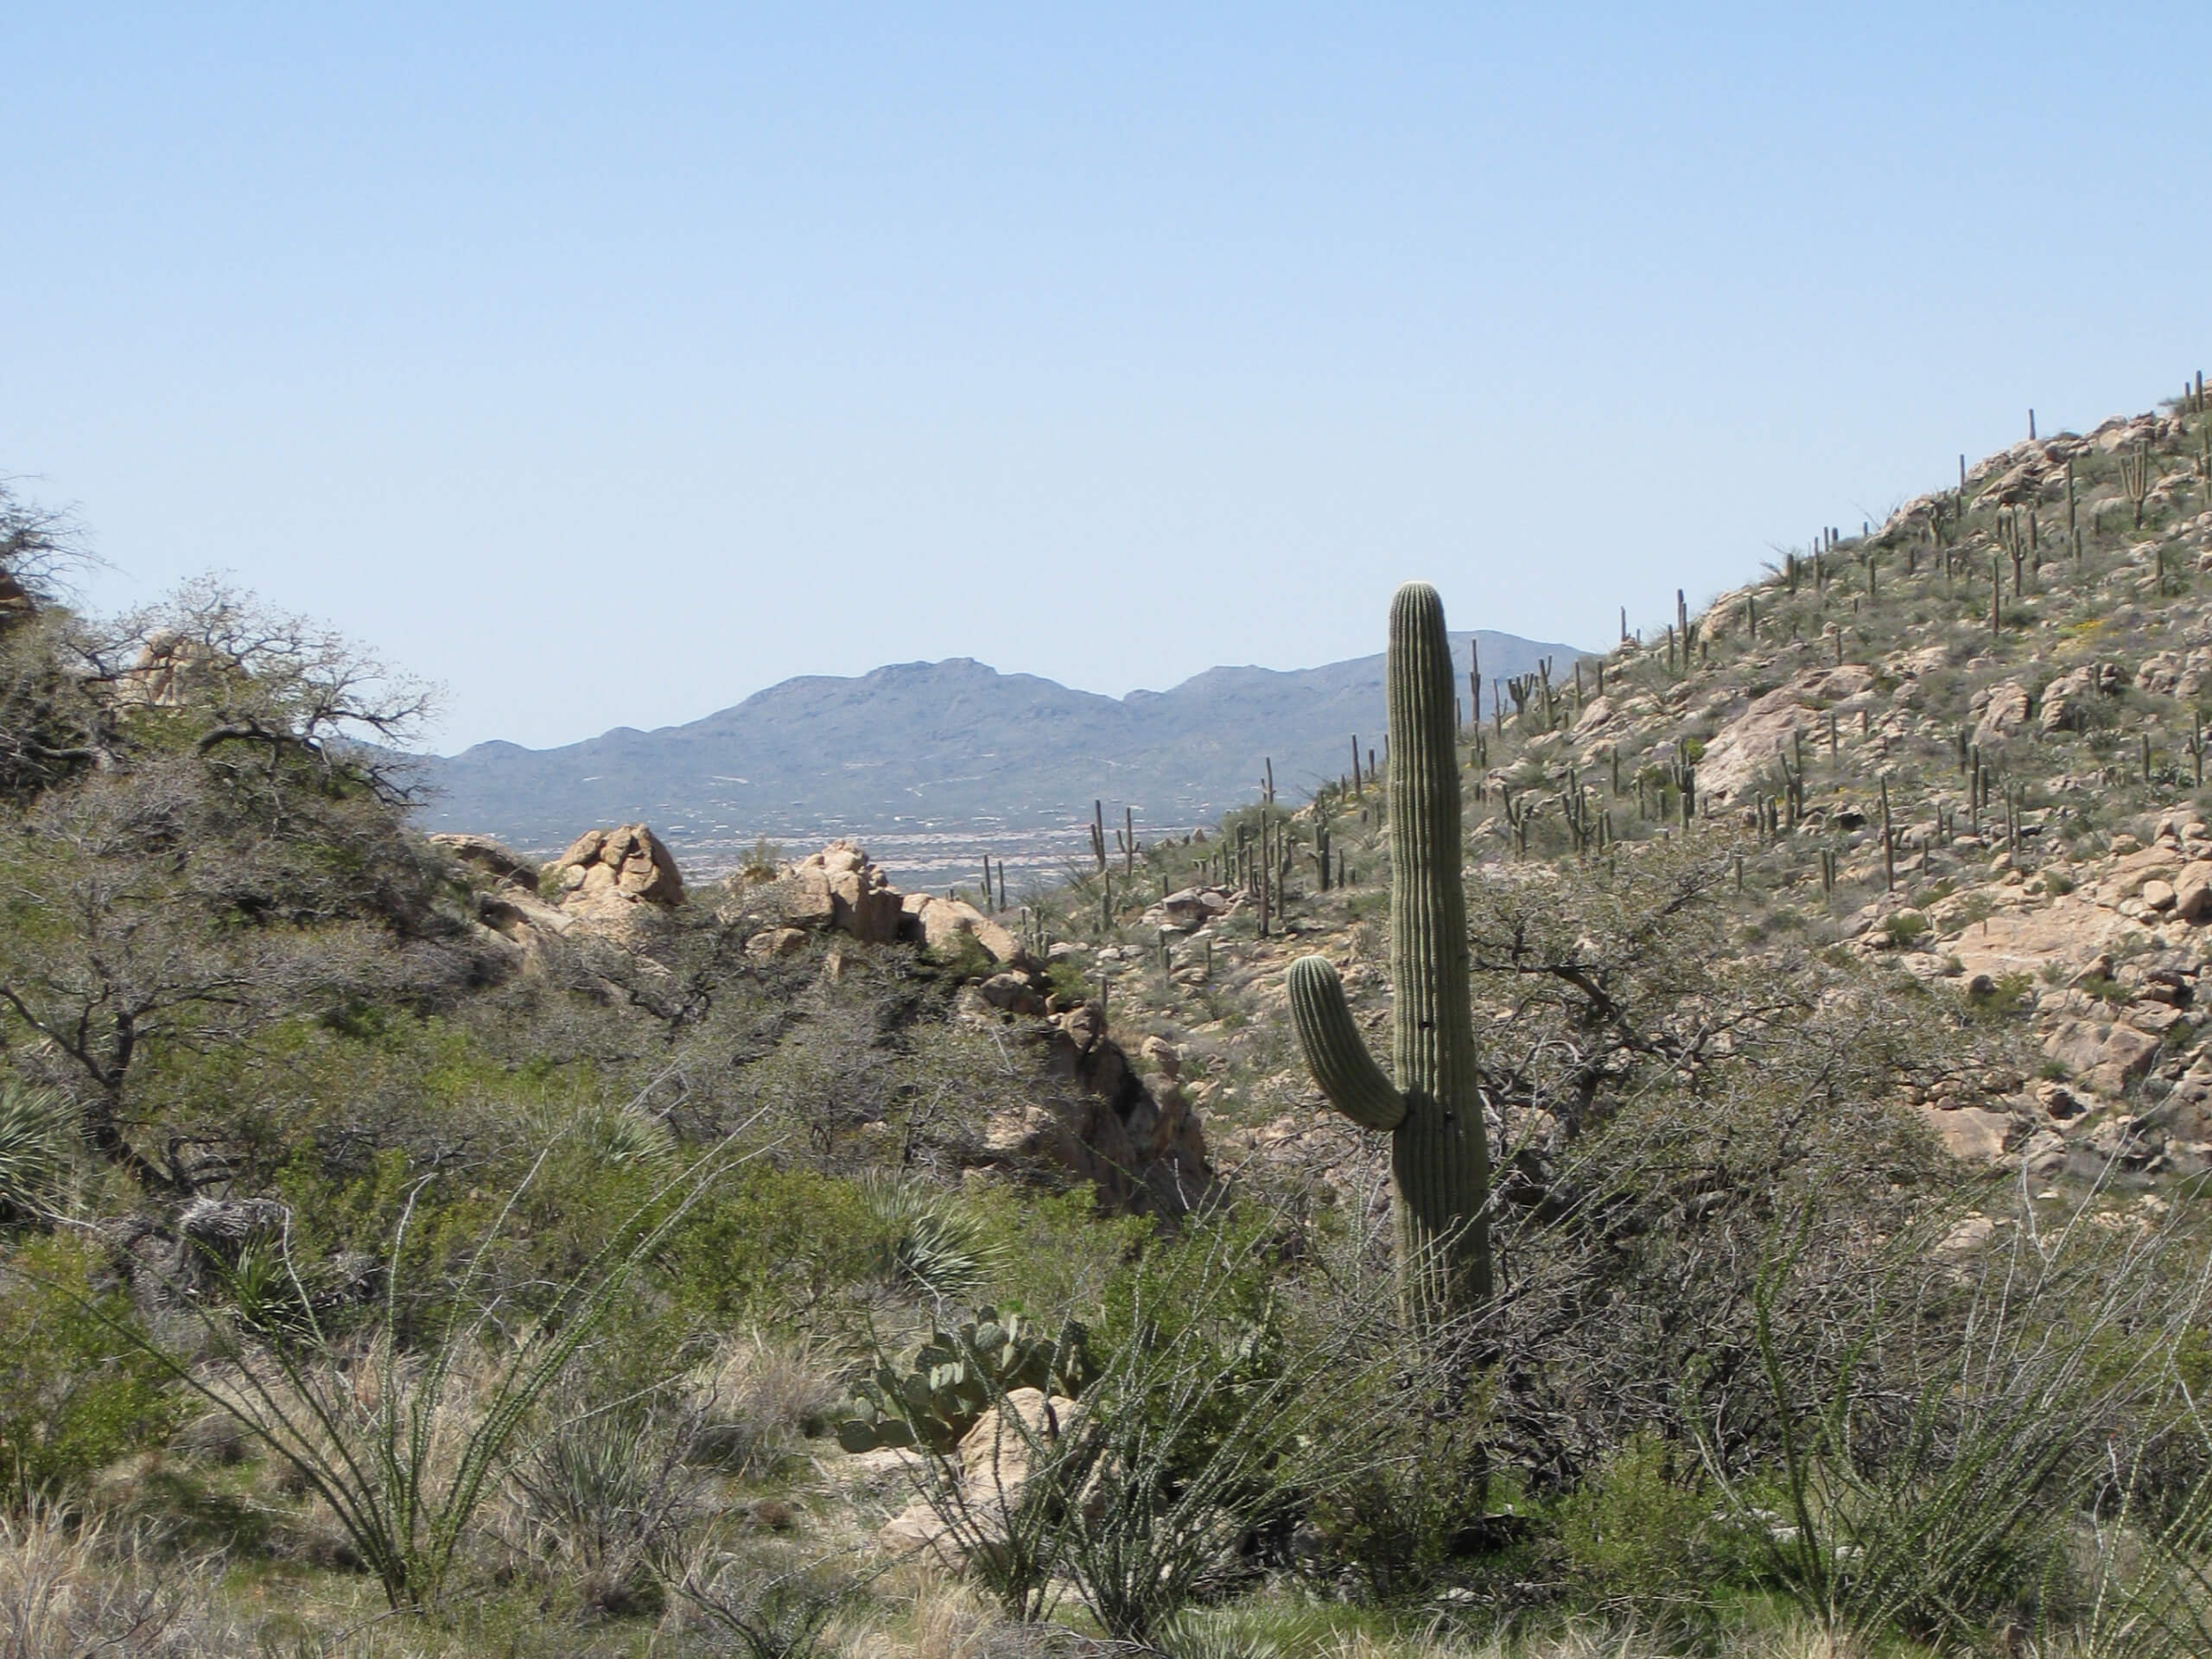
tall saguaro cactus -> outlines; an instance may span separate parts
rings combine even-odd
[[[1486,1302],[1492,1280],[1485,1211],[1490,1166],[1477,1069],[1470,995],[1459,788],[1453,726],[1454,676],[1440,598],[1427,583],[1407,583],[1392,601],[1388,661],[1389,763],[1387,793],[1392,860],[1391,959],[1395,1001],[1394,1079],[1384,1075],[1363,1041],[1332,965],[1319,956],[1294,962],[1287,980],[1294,1026],[1310,1070],[1332,1103],[1359,1125],[1391,1133],[1394,1208],[1402,1306],[1410,1319],[1425,1323]]]

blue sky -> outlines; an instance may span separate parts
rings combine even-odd
[[[1217,7],[10,7],[0,10],[10,105],[0,166],[11,247],[0,274],[0,467],[38,500],[74,505],[112,571],[87,596],[118,607],[219,568],[283,607],[329,619],[449,690],[440,748],[497,735],[540,744],[696,717],[789,676],[961,654],[1116,695],[1230,661],[1295,666],[1374,651],[1396,581],[1437,582],[1454,623],[1585,643],[1740,580],[1776,547],[1883,511],[2024,432],[2145,407],[2211,358],[2212,126],[2201,110],[2212,8],[2148,3],[2117,15],[2076,5]]]

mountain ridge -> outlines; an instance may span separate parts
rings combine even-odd
[[[652,822],[688,868],[709,875],[734,866],[753,838],[864,837],[887,867],[909,878],[969,868],[986,849],[1018,874],[1051,868],[1077,844],[1070,835],[1098,799],[1132,811],[1147,834],[1204,824],[1251,794],[1270,760],[1280,789],[1297,792],[1349,768],[1351,741],[1363,732],[1378,744],[1384,718],[1381,654],[1303,669],[1216,664],[1162,691],[1140,688],[1119,698],[1068,687],[1034,673],[1004,673],[970,656],[884,664],[859,676],[796,676],[694,721],[647,730],[621,725],[572,744],[536,750],[494,738],[423,764],[433,797],[418,817],[424,828],[489,833],[534,854],[556,850],[584,829],[617,822]],[[1548,656],[1560,670],[1582,653],[1573,647],[1483,630],[1452,636],[1462,676],[1470,639],[1479,643],[1487,713],[1491,680],[1532,671]]]

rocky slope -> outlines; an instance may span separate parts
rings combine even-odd
[[[1757,580],[1534,686],[1464,738],[1471,865],[1478,879],[1573,882],[1588,862],[1686,842],[1734,865],[1734,938],[1747,963],[1786,941],[1923,985],[1974,1033],[1970,1061],[1905,1085],[1907,1099],[1960,1157],[2022,1166],[2038,1183],[2093,1177],[2136,1183],[2201,1172],[2212,1161],[2212,1044],[2196,1040],[2200,977],[2212,957],[2212,838],[2203,776],[2203,729],[2212,690],[2212,421],[2196,401],[2017,446],[1966,468],[1961,486],[1917,498],[1870,534],[1792,550]],[[1217,1145],[1225,1158],[1302,1146],[1325,1161],[1351,1157],[1351,1135],[1319,1105],[1286,1037],[1281,975],[1293,956],[1319,948],[1373,982],[1383,864],[1380,794],[1327,796],[1277,827],[1289,861],[1272,876],[1273,936],[1262,936],[1249,861],[1205,865],[1221,891],[1153,903],[1132,880],[1108,924],[1090,887],[1062,897],[1076,960],[1115,978],[1117,1030],[1172,1039],[1192,1055]],[[1351,888],[1321,884],[1316,855],[1325,834]],[[1389,987],[1371,984],[1369,1018],[1380,1037]],[[1209,849],[1175,854],[1186,878]]]

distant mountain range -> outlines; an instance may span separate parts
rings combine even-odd
[[[794,677],[697,721],[648,732],[622,727],[577,744],[540,751],[494,741],[426,764],[434,798],[418,817],[426,829],[476,830],[537,855],[556,851],[586,828],[643,820],[655,827],[693,876],[727,871],[759,836],[802,849],[838,835],[855,837],[911,887],[973,879],[986,849],[1015,875],[1041,874],[1085,851],[1093,800],[1103,799],[1113,823],[1131,807],[1141,836],[1183,832],[1255,797],[1264,766],[1272,759],[1279,798],[1296,798],[1350,768],[1352,738],[1379,751],[1384,721],[1383,657],[1379,654],[1300,671],[1217,666],[1165,692],[1135,691],[1118,700],[963,658],[890,665],[856,677]],[[1471,639],[1478,641],[1487,716],[1492,680],[1533,671],[1545,656],[1566,676],[1577,649],[1484,631],[1452,636],[1463,687]]]

